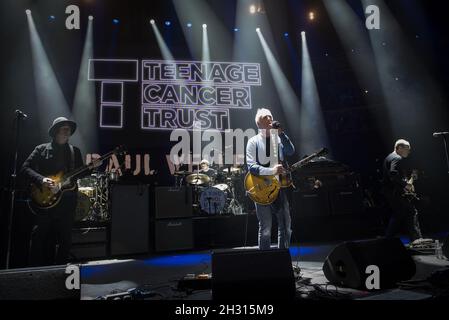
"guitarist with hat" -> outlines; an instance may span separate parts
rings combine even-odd
[[[35,266],[59,264],[67,263],[69,256],[71,245],[71,234],[77,203],[77,189],[65,192],[56,206],[43,210],[42,214],[38,214],[36,223],[31,234],[29,262],[31,266]],[[58,117],[53,122],[48,132],[52,140],[48,143],[38,145],[24,162],[21,171],[28,180],[30,182],[40,187],[45,186],[55,191],[58,187],[55,181],[48,177],[60,172],[67,173],[83,165],[80,149],[69,144],[69,139],[73,134],[77,127],[76,123],[64,117]]]
[[[262,108],[258,109],[255,120],[260,132],[255,136],[249,139],[246,149],[246,160],[249,172],[254,175],[259,176],[266,176],[282,174],[286,172],[283,166],[278,162],[285,160],[285,156],[289,156],[293,155],[295,148],[287,135],[279,128],[275,131],[273,117],[270,110]],[[287,196],[284,190],[281,190],[276,200],[272,204],[264,205],[255,202],[256,209],[256,213],[259,223],[258,243],[260,251],[270,249],[271,241],[272,215],[276,215],[278,226],[278,248],[283,249],[289,247],[291,234],[291,220]]]

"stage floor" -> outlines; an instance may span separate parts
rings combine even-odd
[[[86,300],[110,298],[115,294],[123,293],[130,289],[144,285],[153,292],[153,296],[146,299],[165,300],[211,300],[211,290],[200,290],[187,292],[177,290],[178,281],[188,274],[211,273],[211,255],[213,250],[203,251],[172,253],[155,255],[145,258],[122,260],[105,260],[93,261],[83,264],[81,268],[81,299]],[[431,291],[416,287],[407,289],[401,288],[390,290],[381,290],[374,292],[356,290],[329,285],[323,273],[322,268],[324,260],[337,243],[313,244],[314,243],[295,245],[290,248],[293,268],[298,280],[296,284],[298,299],[310,299],[314,300],[327,299],[350,299],[411,300],[419,300],[431,298]],[[417,267],[417,271],[413,279],[424,279],[435,270],[449,267],[449,261],[438,259],[433,255],[413,255]],[[228,250],[255,249],[257,247],[242,247]]]

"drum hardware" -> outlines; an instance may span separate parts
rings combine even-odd
[[[192,174],[192,172],[186,171],[175,171],[173,174],[174,178],[175,176],[175,181],[174,186],[175,188],[179,188],[182,187],[183,181],[184,180],[186,176],[188,176]]]
[[[102,173],[98,172],[94,173],[87,177],[77,180],[78,188],[78,202],[76,212],[76,221],[104,221],[109,219],[109,190],[111,181],[115,182],[118,181],[118,172],[114,171],[115,172],[106,172]]]

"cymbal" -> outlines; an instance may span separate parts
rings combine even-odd
[[[185,171],[176,171],[172,174],[175,175],[191,175],[192,173],[193,172]]]
[[[198,173],[194,174],[192,174],[187,176],[186,178],[186,182],[193,185],[200,185],[204,184],[209,183],[210,179],[207,175]]]

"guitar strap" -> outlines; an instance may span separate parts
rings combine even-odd
[[[263,165],[259,162],[258,151],[258,143],[256,143],[256,162],[257,164],[263,166],[263,167],[267,167],[270,165],[268,164]],[[277,152],[278,160],[280,160],[280,148],[279,150],[280,143],[277,143]],[[275,152],[274,148],[273,146],[273,151]]]

